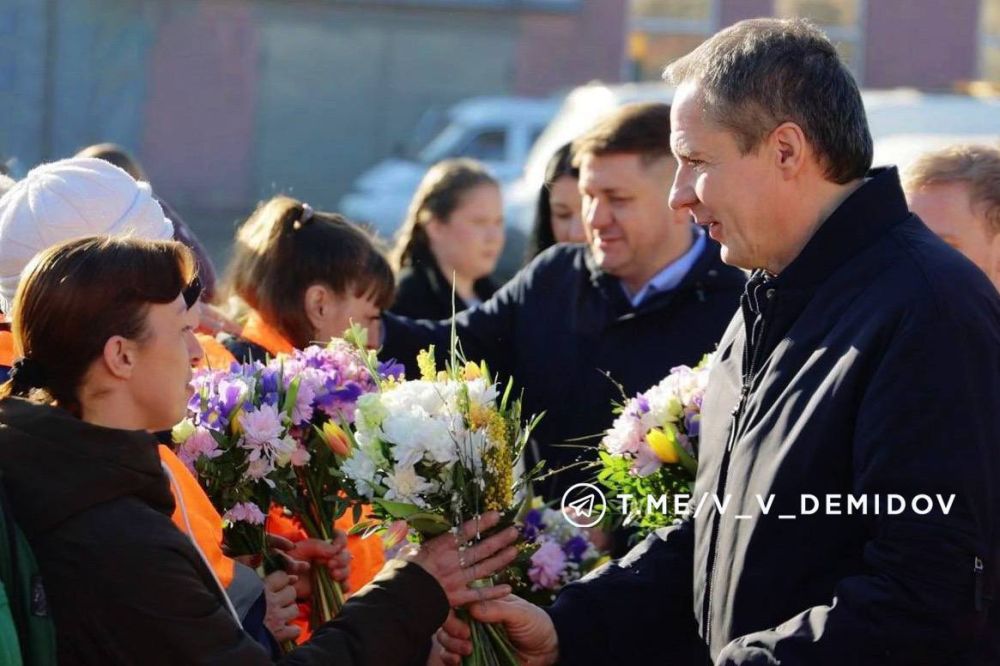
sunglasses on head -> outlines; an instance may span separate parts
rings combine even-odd
[[[192,281],[182,290],[182,296],[188,309],[192,308],[198,300],[203,290],[203,286],[197,274]]]

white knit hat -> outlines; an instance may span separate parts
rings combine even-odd
[[[150,240],[167,240],[173,237],[173,227],[154,198],[148,183],[136,181],[122,169],[97,158],[71,158],[37,166],[0,198],[0,309],[9,314],[22,271],[35,255],[53,245],[77,238],[99,235],[127,235]]]

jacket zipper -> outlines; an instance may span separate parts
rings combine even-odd
[[[980,612],[984,610],[984,583],[983,579],[984,563],[980,557],[974,556],[974,607],[975,611]]]
[[[723,458],[715,496],[724,502],[731,454],[739,435],[741,420],[751,388],[760,351],[764,339],[773,290],[769,290],[759,334],[753,348],[747,348],[744,355],[744,366],[748,366],[748,372],[744,374],[740,394],[740,398],[732,413],[731,428]],[[717,543],[721,520],[721,512],[717,512],[713,519],[707,565],[705,593],[703,601],[702,623],[705,628],[705,644],[711,646],[711,597],[714,579]]]

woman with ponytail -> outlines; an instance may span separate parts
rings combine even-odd
[[[411,202],[407,216],[390,259],[398,273],[398,292],[391,309],[393,313],[412,318],[437,320],[450,318],[452,314],[489,299],[496,289],[491,277],[504,246],[503,208],[499,184],[480,163],[469,159],[451,159],[435,164],[423,178]]]
[[[392,270],[368,234],[339,215],[312,210],[308,205],[287,196],[277,196],[262,204],[237,231],[235,251],[226,275],[234,310],[241,311],[245,324],[241,335],[227,340],[225,344],[239,360],[261,359],[339,337],[354,323],[366,328],[371,345],[379,345],[381,312],[392,300],[394,287]],[[338,550],[306,536],[301,529],[276,510],[269,515],[268,530],[297,544],[291,556],[311,560],[314,565],[337,564]],[[351,563],[347,581],[349,589],[358,590],[373,578],[385,562],[380,538],[346,537]],[[355,525],[351,515],[344,515],[335,525],[341,535]],[[307,637],[307,613],[303,612],[296,623],[302,630],[300,641]]]
[[[13,333],[16,355],[10,380],[0,388],[0,466],[12,516],[27,538],[38,564],[44,591],[34,597],[32,611],[53,617],[59,665],[210,664],[252,666],[273,663],[267,652],[241,628],[237,614],[201,551],[171,521],[174,501],[153,433],[168,429],[183,418],[190,394],[191,367],[202,355],[196,338],[198,285],[191,252],[178,242],[88,237],[59,244],[41,253],[28,265],[14,298]],[[510,588],[469,589],[468,584],[510,563],[517,551],[507,546],[516,536],[505,531],[459,553],[458,544],[500,520],[495,513],[408,551],[385,569],[363,594],[348,600],[338,618],[320,627],[309,642],[283,658],[282,664],[389,665],[410,664],[445,618],[450,607],[504,595]]]

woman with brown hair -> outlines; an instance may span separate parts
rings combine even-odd
[[[491,277],[504,246],[503,208],[499,184],[480,163],[467,159],[451,159],[435,164],[423,178],[411,202],[407,216],[391,256],[392,265],[398,271],[397,294],[391,312],[412,318],[440,320],[488,299],[496,289]]]
[[[380,312],[392,302],[394,290],[393,275],[390,267],[367,233],[338,214],[315,211],[306,204],[286,196],[277,196],[262,204],[237,231],[234,255],[227,272],[228,287],[245,319],[242,335],[228,345],[238,359],[290,351],[316,342],[323,343],[340,336],[354,323],[365,327],[373,344],[378,344]]]
[[[202,353],[195,337],[197,286],[192,253],[178,242],[88,237],[54,246],[36,257],[27,268],[14,300],[13,333],[18,355],[10,380],[0,388],[0,463],[13,516],[32,546],[46,590],[38,598],[55,623],[59,664],[270,664],[268,653],[242,630],[215,575],[189,539],[172,523],[173,500],[152,433],[169,428],[183,417],[190,392],[191,367]],[[450,608],[509,591],[503,588],[470,590],[467,583],[509,563],[517,551],[506,547],[516,536],[507,530],[459,554],[457,537],[445,534],[389,565],[365,593],[348,601],[339,617],[316,631],[311,641],[283,659],[288,664],[405,664],[421,651]],[[465,539],[473,537],[477,526],[468,523],[460,530]],[[486,526],[495,524],[499,516],[487,515]]]

